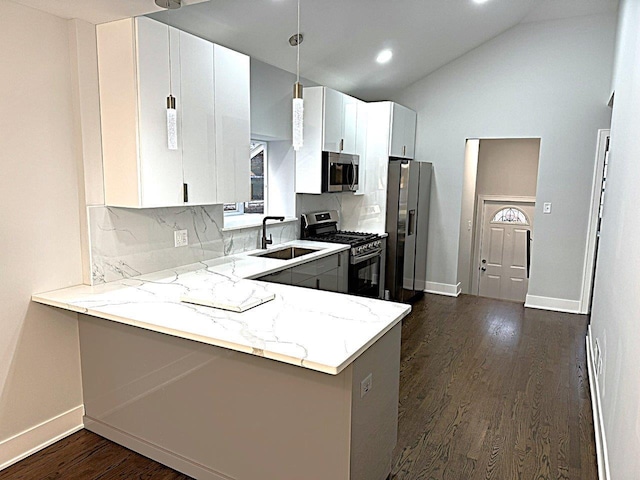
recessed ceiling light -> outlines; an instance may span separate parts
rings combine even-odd
[[[473,0],[474,3],[479,4],[483,4],[489,1],[487,0]]]
[[[389,49],[385,49],[380,52],[376,58],[377,62],[382,64],[386,63],[390,61],[393,55],[392,51]]]

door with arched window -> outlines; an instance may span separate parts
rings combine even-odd
[[[533,228],[534,202],[507,202],[485,201],[484,206],[478,272],[478,295],[501,299],[524,302],[528,289],[528,253],[530,234]]]

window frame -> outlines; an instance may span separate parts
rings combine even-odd
[[[260,216],[262,217],[268,214],[268,143],[264,141],[252,139],[251,142],[249,161],[261,153],[263,153],[263,187],[264,191],[263,198],[263,213],[246,213],[245,210],[246,204],[250,202],[243,202],[235,203],[235,210],[223,211],[223,217],[229,217],[245,215]],[[229,203],[223,204],[223,209],[228,206],[233,205]]]

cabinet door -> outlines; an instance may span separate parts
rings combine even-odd
[[[317,289],[327,291],[338,292],[339,291],[338,282],[338,269],[335,269],[328,272],[323,273],[317,277]]]
[[[392,110],[390,148],[390,156],[414,159],[415,147],[416,117],[415,112],[403,106],[396,104],[392,104]]]
[[[181,127],[182,105],[180,82],[179,42],[180,36],[178,31],[154,20],[140,16],[136,19],[137,35],[138,91],[138,113],[140,206],[146,207],[183,205],[183,182],[181,149],[183,140]],[[170,92],[176,97],[178,145],[178,150],[169,150],[167,136],[167,116],[166,101]],[[169,37],[171,41],[171,62],[169,62]]]
[[[405,126],[406,116],[404,113],[404,107],[397,104],[392,104],[391,126],[390,133],[390,149],[389,154],[390,156],[404,158],[405,148]]]
[[[350,255],[349,251],[339,253],[338,269],[336,269],[337,287],[336,291],[343,293],[348,293],[348,271]]]
[[[342,119],[342,136],[343,142],[342,147],[342,152],[350,154],[357,154],[357,120],[358,100],[352,97],[343,94]]]
[[[281,284],[291,285],[291,269],[282,270],[282,271],[271,273],[273,274],[266,275],[255,280]]]
[[[356,149],[355,153],[359,156],[359,186],[356,192],[358,195],[366,193],[366,177],[367,155],[367,141],[368,119],[367,103],[359,100],[357,102],[357,114],[356,137]]]
[[[306,282],[311,278],[319,276],[329,271],[336,269],[339,261],[338,254],[328,256],[293,267],[292,268],[292,285],[299,285]]]
[[[331,291],[335,292],[339,291],[338,288],[338,278],[337,274],[338,270],[336,269],[324,273],[323,274],[308,278],[301,282],[295,285],[300,287],[311,288],[319,290]]]
[[[214,45],[214,68],[216,155],[217,179],[217,203],[233,203],[251,200],[250,187],[250,64],[247,56],[218,45]]]
[[[294,284],[295,286],[307,288],[319,289],[320,285],[319,278],[316,276],[312,276],[314,277],[309,277],[303,280],[298,283]]]
[[[343,139],[343,121],[344,117],[343,102],[344,95],[337,91],[325,87],[324,92],[323,119],[323,151],[335,152],[340,153]]]
[[[213,44],[207,41],[184,32],[180,32],[181,107],[182,119],[182,154],[184,181],[188,190],[188,204],[216,204],[216,171],[214,115],[214,94]]]
[[[413,159],[415,158],[415,145],[416,131],[417,115],[414,111],[407,109],[406,113],[405,122],[405,126],[404,130],[405,136],[404,144],[406,145],[406,149],[405,154],[406,158]]]

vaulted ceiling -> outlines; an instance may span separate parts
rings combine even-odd
[[[404,88],[503,32],[521,23],[548,21],[577,16],[615,13],[618,0],[489,0],[482,5],[469,0],[301,0],[301,32],[305,35],[301,49],[301,76],[368,100],[386,99],[395,91]],[[174,26],[242,52],[293,73],[296,66],[295,50],[288,44],[288,38],[296,32],[296,0],[211,0],[170,11],[168,21]],[[115,18],[158,11],[152,0],[15,0],[68,18],[79,17],[97,24]],[[385,47],[393,50],[393,59],[385,65],[376,64],[375,57]],[[151,14],[156,19],[167,22],[167,11]]]

